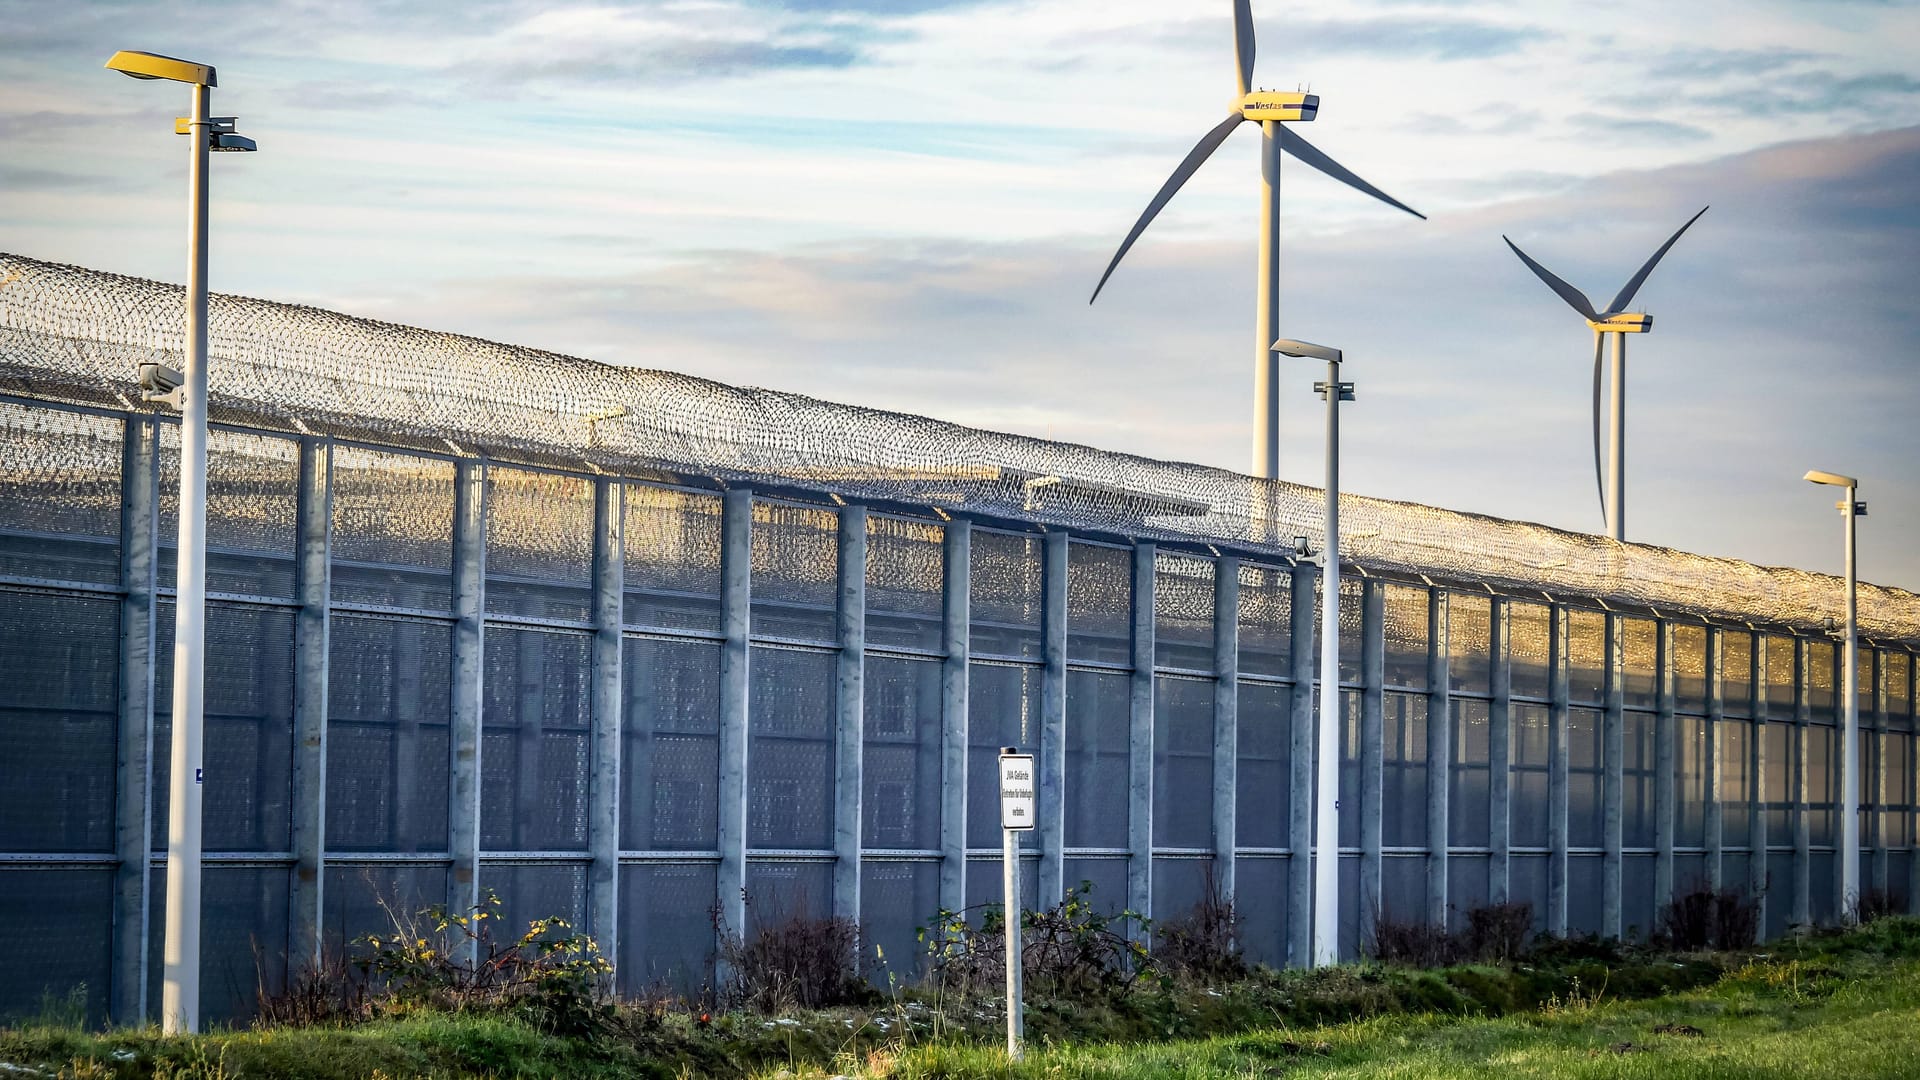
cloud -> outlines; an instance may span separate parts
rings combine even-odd
[[[1391,16],[1367,19],[1342,19],[1287,21],[1284,25],[1290,49],[1297,47],[1301,52],[1330,54],[1359,53],[1374,57],[1415,57],[1451,61],[1483,59],[1511,55],[1530,45],[1559,36],[1542,27],[1509,25],[1462,17],[1414,17]]]

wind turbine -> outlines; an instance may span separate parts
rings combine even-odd
[[[1667,240],[1627,283],[1604,312],[1597,312],[1588,297],[1532,259],[1508,238],[1502,236],[1510,248],[1549,287],[1586,320],[1595,333],[1593,377],[1593,422],[1596,481],[1609,536],[1616,541],[1625,540],[1625,397],[1626,343],[1628,335],[1649,333],[1654,323],[1650,315],[1624,311],[1660,261],[1708,208],[1704,208]],[[1611,452],[1606,473],[1602,472],[1602,373],[1605,339],[1608,334],[1616,335],[1611,384]]]
[[[1263,130],[1261,219],[1256,344],[1253,476],[1277,479],[1278,451],[1278,355],[1271,347],[1277,337],[1280,177],[1282,152],[1346,184],[1424,220],[1425,216],[1376,188],[1284,126],[1288,122],[1311,122],[1317,115],[1319,97],[1308,93],[1253,90],[1252,83],[1256,48],[1250,0],[1234,0],[1238,94],[1229,117],[1204,136],[1157,193],[1117,251],[1093,293],[1091,305],[1132,245],[1183,185],[1242,123],[1258,123]]]

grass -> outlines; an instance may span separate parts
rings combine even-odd
[[[1141,1078],[1265,1080],[1285,1076],[1432,1078],[1543,1077],[1843,1077],[1847,1080],[1920,1076],[1920,919],[1887,919],[1845,934],[1824,935],[1741,956],[1695,957],[1617,956],[1591,947],[1548,950],[1512,967],[1468,966],[1431,973],[1357,966],[1314,973],[1267,973],[1232,987],[1149,988],[1118,1002],[1049,1002],[1032,1012],[1034,1040],[1025,1061],[1014,1065],[998,1049],[997,1022],[981,1012],[970,1023],[935,1022],[906,1002],[871,1011],[840,1010],[776,1019],[732,1013],[702,1025],[685,1012],[621,1024],[613,1037],[590,1040],[549,1037],[512,1018],[427,1012],[349,1027],[265,1028],[170,1039],[149,1030],[88,1033],[52,1021],[0,1032],[0,1077],[195,1080],[468,1077],[726,1077],[803,1080],[845,1075],[867,1080]],[[1663,994],[1662,967],[1682,990]]]

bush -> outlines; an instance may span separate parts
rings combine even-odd
[[[1450,933],[1443,924],[1421,920],[1401,922],[1376,913],[1366,948],[1372,958],[1382,963],[1419,968],[1433,968],[1471,962],[1508,962],[1525,953],[1532,934],[1532,905],[1523,902],[1475,907],[1466,911],[1464,930]]]
[[[1108,915],[1091,904],[1092,882],[1070,889],[1060,903],[1048,909],[1022,912],[1022,968],[1026,986],[1031,993],[1064,997],[1111,994],[1122,991],[1154,966],[1152,957],[1138,939],[1151,929],[1151,921],[1130,910]],[[1000,904],[986,904],[958,911],[940,910],[933,926],[920,928],[919,937],[928,954],[929,979],[937,988],[968,996],[1005,987],[1005,914]]]
[[[856,923],[845,917],[813,918],[798,910],[781,920],[765,922],[745,937],[735,936],[726,925],[716,906],[712,914],[729,978],[721,993],[724,1005],[748,1007],[769,1014],[798,1009],[814,1009],[869,1003],[876,995],[862,975],[858,965],[860,930]]]
[[[1661,915],[1661,931],[1674,948],[1684,951],[1700,951],[1708,949],[1734,950],[1752,947],[1758,936],[1758,906],[1740,889],[1724,889],[1717,892],[1701,888],[1674,898],[1668,904]]]
[[[1878,889],[1870,889],[1862,893],[1856,905],[1856,921],[1863,924],[1887,917],[1905,914],[1905,907],[1890,891]]]
[[[1168,974],[1204,981],[1219,982],[1245,978],[1249,969],[1237,946],[1238,919],[1233,903],[1222,897],[1210,865],[1205,872],[1203,897],[1188,913],[1156,925],[1152,961]]]

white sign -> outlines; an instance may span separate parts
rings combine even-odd
[[[1002,828],[1011,831],[1028,831],[1035,828],[1036,797],[1036,779],[1033,754],[1003,754],[999,758],[1000,796]]]

